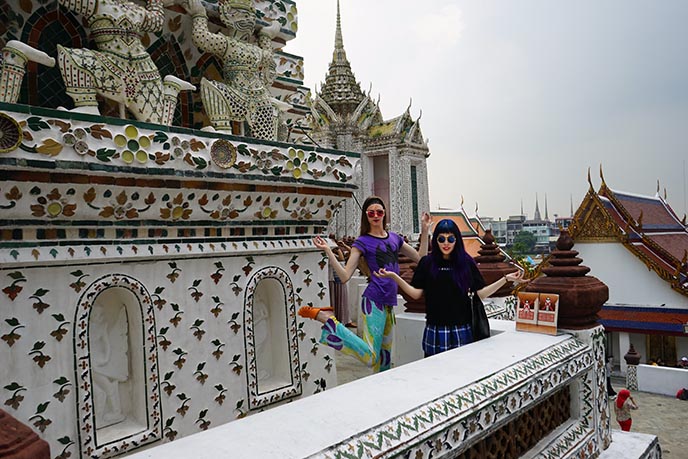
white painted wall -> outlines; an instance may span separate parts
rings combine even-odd
[[[575,244],[573,249],[579,251],[579,257],[583,259],[582,264],[591,268],[589,275],[597,277],[609,287],[609,304],[640,305],[644,306],[665,304],[667,308],[673,308],[688,309],[688,298],[672,290],[667,282],[662,279],[653,271],[648,270],[647,266],[620,243],[587,243],[581,242]]]
[[[688,388],[688,369],[684,369],[640,364],[637,369],[638,389],[641,391],[666,395],[674,397],[679,389],[684,388]]]

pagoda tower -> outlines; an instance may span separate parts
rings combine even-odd
[[[361,158],[354,170],[354,179],[359,188],[356,192],[353,200],[347,200],[331,223],[331,230],[338,238],[358,235],[360,220],[360,205],[366,197],[373,194],[382,197],[387,204],[390,229],[414,240],[420,232],[420,218],[423,212],[429,211],[429,201],[427,167],[426,161],[429,154],[427,143],[422,134],[419,119],[411,118],[410,105],[400,116],[387,120],[383,118],[378,103],[362,90],[356,79],[345,52],[342,31],[340,8],[338,1],[334,51],[325,81],[311,102],[312,124],[312,136],[317,146],[361,153]]]

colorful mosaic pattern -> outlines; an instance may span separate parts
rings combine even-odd
[[[79,457],[81,450],[105,457],[123,450],[132,450],[149,441],[168,441],[246,416],[253,407],[261,409],[302,394],[312,394],[336,384],[331,354],[326,346],[312,346],[309,337],[318,335],[318,325],[296,318],[295,309],[302,304],[321,304],[327,271],[319,265],[322,258],[320,251],[305,252],[300,243],[281,253],[262,247],[252,251],[216,252],[157,255],[128,261],[114,253],[111,259],[101,258],[98,263],[80,264],[44,261],[28,268],[25,262],[0,270],[0,290],[4,303],[0,323],[0,344],[12,363],[7,366],[0,395],[6,409],[16,417],[39,431],[50,444],[56,458]],[[140,435],[100,447],[94,444],[92,406],[89,402],[88,327],[88,308],[97,295],[110,288],[123,288],[131,291],[138,300],[144,333],[149,427]],[[252,290],[259,279],[270,279],[282,285],[289,310],[288,347],[291,360],[292,384],[281,386],[268,394],[257,394],[249,407],[250,383],[256,380],[254,360],[246,357],[255,355],[251,326],[242,319],[250,312]]]
[[[247,144],[245,139],[214,134],[200,135],[177,129],[161,130],[144,123],[124,123],[120,126],[105,125],[99,117],[64,113],[49,110],[43,111],[57,116],[47,117],[8,111],[19,107],[8,104],[0,104],[0,109],[17,121],[23,134],[23,141],[14,149],[3,154],[1,158],[15,158],[26,157],[26,152],[33,154],[36,160],[50,158],[54,161],[71,161],[104,166],[93,168],[100,171],[124,172],[126,167],[145,167],[148,174],[171,175],[170,169],[192,172],[216,172],[215,178],[234,178],[278,181],[289,183],[301,178],[306,183],[348,184],[347,188],[352,189],[352,163],[349,157],[358,158],[356,154],[343,154],[334,150],[322,151],[309,147],[300,148],[265,144]],[[213,146],[217,141],[236,150],[237,159],[234,164],[218,166],[209,161]],[[79,117],[94,122],[78,121]],[[14,163],[5,160],[6,165]],[[7,126],[8,133],[13,127]]]

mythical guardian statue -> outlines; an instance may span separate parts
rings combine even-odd
[[[220,0],[219,7],[221,20],[229,30],[229,34],[213,33],[209,31],[207,13],[200,0],[188,0],[188,11],[193,15],[193,42],[201,50],[212,54],[223,60],[224,70],[224,81],[201,80],[201,94],[205,110],[209,117],[213,128],[219,131],[231,131],[231,121],[248,122],[252,137],[275,141],[278,128],[279,102],[272,97],[269,89],[276,75],[276,68],[273,57],[272,39],[279,31],[280,24],[276,21],[259,31],[256,43],[251,42],[256,24],[256,15],[251,0]]]
[[[164,23],[163,0],[147,0],[145,8],[127,0],[59,0],[60,5],[85,17],[98,50],[66,48],[58,45],[58,62],[68,95],[74,100],[75,111],[100,115],[95,95],[99,94],[120,104],[120,116],[124,117],[125,107],[140,121],[170,125],[173,118],[177,95],[180,90],[194,90],[194,86],[173,76],[166,76],[164,83],[158,70],[143,44],[139,33],[161,31]]]

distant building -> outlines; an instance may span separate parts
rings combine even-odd
[[[514,240],[517,234],[523,230],[523,226],[526,219],[526,215],[513,215],[509,216],[506,222],[506,246],[510,247],[514,244]]]
[[[495,218],[491,217],[483,217],[482,221],[486,228],[491,229],[496,243],[501,247],[506,246],[507,242],[507,221],[500,218],[496,220]]]
[[[591,269],[591,274],[609,286],[609,299],[600,313],[600,321],[608,332],[607,351],[625,369],[625,363],[622,358],[631,343],[641,355],[643,363],[651,359],[662,359],[667,365],[675,365],[680,357],[688,354],[688,232],[685,225],[685,215],[682,222],[661,196],[643,196],[609,189],[603,178],[599,191],[595,192],[592,183],[571,224],[570,232],[575,241],[575,248]]]
[[[544,220],[541,216],[538,201],[536,196],[534,218],[531,220],[525,220],[522,226],[522,230],[532,233],[536,237],[536,241],[534,251],[537,253],[549,253],[554,247],[559,234],[559,230],[555,223],[549,221],[547,207],[547,201],[545,195],[545,215]]]

